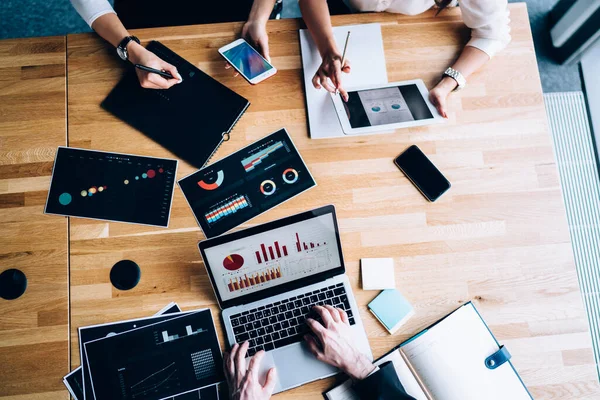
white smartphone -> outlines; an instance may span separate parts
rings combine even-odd
[[[239,39],[227,45],[222,47],[218,51],[249,83],[256,84],[272,76],[277,72],[276,68],[267,61],[262,55],[243,39]]]
[[[429,100],[429,92],[421,79],[406,81],[396,82],[357,88],[347,88],[349,98],[348,102],[344,102],[339,95],[331,94],[334,107],[344,133],[350,135],[387,132],[400,128],[420,126],[444,122],[445,120],[437,111]]]

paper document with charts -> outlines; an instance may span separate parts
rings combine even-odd
[[[316,183],[286,130],[281,129],[190,175],[178,181],[183,193],[195,216],[197,221],[207,238],[218,236],[307,190],[316,185]]]
[[[441,320],[400,345],[374,363],[378,365],[391,361],[398,377],[407,394],[418,400],[531,400],[532,397],[518,375],[510,360],[510,353],[500,346],[473,304],[468,302]],[[327,400],[359,400],[353,389],[351,380],[325,393]]]
[[[50,188],[46,202],[45,213],[94,219],[168,227],[175,179],[177,171],[177,160],[73,148],[59,147],[56,154]]]
[[[342,51],[348,31],[351,32],[346,53],[346,57],[351,65],[351,73],[343,74],[343,84],[345,88],[369,85],[384,84],[388,82],[382,35],[380,24],[370,24],[333,27],[334,36],[339,50]],[[314,139],[319,138],[345,137],[341,127],[329,94],[325,89],[315,89],[311,80],[323,61],[308,30],[303,29],[299,32],[300,38],[308,118],[310,136]]]
[[[170,319],[121,333],[85,343],[84,347],[86,353],[93,395],[96,400],[161,400],[185,393],[196,392],[200,389],[223,381],[222,355],[210,309],[205,309],[177,315]]]

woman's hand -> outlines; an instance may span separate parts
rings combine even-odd
[[[224,353],[224,370],[230,393],[230,400],[266,400],[270,399],[276,383],[276,371],[273,367],[268,371],[264,387],[259,383],[258,376],[259,367],[265,352],[261,350],[254,355],[246,368],[245,357],[249,346],[249,342],[245,342],[241,345],[235,344],[229,353]]]
[[[270,63],[271,61],[269,53],[269,40],[268,35],[266,29],[266,23],[261,21],[253,20],[248,20],[245,24],[242,30],[242,37],[253,47]]]
[[[346,73],[350,73],[351,69],[348,58],[344,60],[344,64],[342,66],[342,56],[338,53],[326,53],[323,57],[321,65],[315,74],[312,80],[313,86],[317,89],[323,88],[332,93],[340,92],[344,101],[348,101],[348,94],[342,87],[342,72]]]
[[[266,22],[255,20],[248,20],[245,24],[242,30],[242,38],[244,39],[264,57],[269,63],[271,62],[269,52],[269,44],[268,35],[266,31]],[[226,62],[225,67],[227,69],[231,69],[232,67],[230,63]],[[239,72],[235,71],[233,75],[235,77],[239,76]]]
[[[429,98],[431,102],[436,108],[440,115],[444,117],[444,118],[448,118],[446,110],[447,109],[446,104],[447,96],[456,88],[457,84],[452,78],[445,76],[430,92]]]
[[[352,334],[347,314],[342,310],[328,305],[322,306],[317,306],[312,309],[322,318],[322,324],[311,318],[307,318],[306,322],[318,340],[318,341],[311,335],[305,335],[305,339],[311,351],[317,359],[340,369],[355,380],[361,380],[368,376],[375,368],[371,361],[354,346]]]
[[[141,86],[145,88],[158,89],[168,89],[174,85],[182,82],[182,78],[178,72],[176,67],[164,61],[154,54],[135,42],[131,42],[128,46],[128,51],[129,59],[132,64],[139,64],[171,73],[174,79],[167,79],[157,74],[146,72],[136,68],[136,72]]]

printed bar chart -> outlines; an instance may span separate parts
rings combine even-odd
[[[248,276],[248,274],[234,278],[230,278],[227,284],[229,291],[231,292],[239,290],[277,279],[282,277],[281,270],[279,266],[275,268],[269,268],[263,271],[253,273]]]
[[[284,142],[279,141],[259,151],[244,159],[241,162],[246,172],[250,172],[252,170],[272,153],[277,150],[284,147]]]
[[[224,217],[235,213],[241,209],[251,206],[245,196],[241,195],[225,203],[205,214],[205,218],[209,224],[214,223]]]

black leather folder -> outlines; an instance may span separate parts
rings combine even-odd
[[[144,89],[140,85],[133,65],[102,103],[102,107],[117,117],[140,131],[173,153],[179,158],[198,168],[203,167],[222,142],[229,139],[229,133],[250,104],[249,101],[220,83],[157,41],[151,41],[146,48],[155,53],[162,59],[176,66],[184,81],[166,90],[152,89]]]

